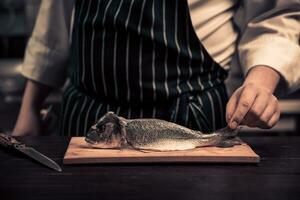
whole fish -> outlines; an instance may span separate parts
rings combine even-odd
[[[210,146],[229,147],[240,144],[242,143],[236,136],[238,131],[229,129],[227,127],[208,134],[192,130],[174,123],[158,119],[126,119],[117,115],[112,112],[108,112],[94,125],[89,130],[85,139],[88,144],[95,148],[125,148],[130,147],[139,150],[169,151],[193,149],[199,147]]]

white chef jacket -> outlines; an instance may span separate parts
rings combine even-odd
[[[252,68],[258,65],[263,65],[271,67],[278,72],[286,83],[288,91],[292,92],[300,87],[300,48],[299,44],[300,30],[300,0],[187,0],[189,7],[192,24],[199,39],[212,57],[217,62],[225,69],[228,70],[232,67],[241,67],[245,75]],[[28,43],[22,68],[22,74],[29,79],[54,87],[58,87],[62,86],[66,79],[67,63],[69,55],[70,39],[74,4],[74,0],[43,0],[39,12],[35,27]]]

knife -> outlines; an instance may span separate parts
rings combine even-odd
[[[10,149],[14,149],[26,155],[40,163],[46,166],[59,172],[62,172],[62,170],[60,166],[55,162],[46,156],[37,151],[33,148],[32,147],[28,147],[24,144],[18,141],[14,138],[6,134],[2,133],[0,133],[0,145]]]

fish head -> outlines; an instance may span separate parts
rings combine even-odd
[[[108,112],[95,123],[90,129],[87,133],[86,136],[85,141],[91,146],[95,148],[120,148],[122,144],[122,129],[123,127],[119,117],[112,112]]]

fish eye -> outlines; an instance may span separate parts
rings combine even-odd
[[[95,134],[99,135],[98,136],[102,135],[102,134],[105,130],[105,124],[101,124],[103,125],[94,125],[90,127],[90,133]]]
[[[105,124],[101,124],[103,125],[97,126],[96,125],[95,130],[99,133],[100,132],[104,132],[105,130],[106,125]]]

